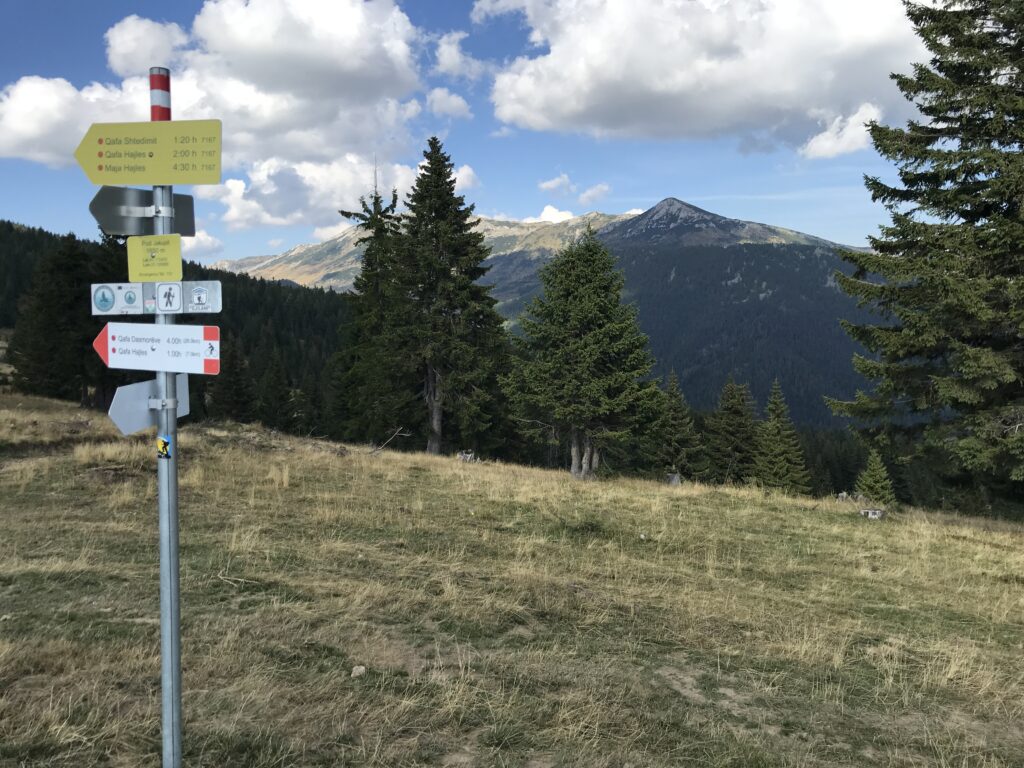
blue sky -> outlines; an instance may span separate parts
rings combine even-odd
[[[614,213],[647,208],[669,195],[728,216],[779,225],[858,246],[887,219],[863,189],[862,175],[893,175],[870,147],[861,124],[868,119],[902,123],[911,114],[887,75],[924,56],[897,0],[645,0],[445,0],[208,0],[78,3],[38,0],[4,4],[8,35],[0,56],[0,218],[89,237],[97,234],[87,206],[96,190],[73,163],[72,152],[90,122],[149,119],[145,75],[151,65],[171,66],[174,118],[224,120],[224,185],[175,190],[195,195],[199,230],[189,255],[204,261],[270,253],[333,236],[346,224],[335,209],[352,206],[371,187],[375,160],[383,185],[407,189],[428,136],[440,135],[459,172],[460,189],[484,216],[555,219],[592,210]]]

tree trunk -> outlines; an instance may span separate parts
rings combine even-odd
[[[581,477],[581,462],[580,435],[578,429],[574,427],[571,431],[570,438],[571,464],[571,475],[575,478]]]
[[[426,372],[425,396],[428,412],[429,433],[426,451],[431,454],[439,454],[441,450],[442,426],[442,395],[440,375],[432,365],[428,364]]]
[[[593,453],[593,446],[589,436],[584,436],[583,441],[584,445],[581,472],[582,479],[587,480],[592,479],[593,475],[592,465]]]

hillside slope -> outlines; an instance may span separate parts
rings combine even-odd
[[[572,483],[565,474],[510,466],[459,463],[447,458],[349,449],[230,424],[184,428],[180,442],[185,764],[246,768],[294,766],[743,766],[1017,766],[1023,753],[1024,528],[910,513],[882,523],[867,523],[849,506],[690,485],[673,488],[642,482]],[[157,765],[159,740],[156,528],[152,437],[118,438],[105,418],[50,401],[0,397],[0,498],[4,498],[0,559],[0,764],[42,766]]]

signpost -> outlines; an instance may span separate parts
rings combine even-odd
[[[157,214],[152,191],[126,187],[102,186],[91,202],[89,209],[103,231],[108,234],[130,236],[153,235],[155,231],[154,218]],[[177,234],[191,237],[195,235],[194,200],[192,196],[175,194],[173,198],[173,216],[172,231]]]
[[[173,121],[168,120],[161,122],[96,123],[91,126],[75,151],[75,158],[92,183],[114,185],[149,184],[167,185],[182,184],[219,184],[221,174],[221,120]]]
[[[90,295],[93,315],[154,314],[154,324],[108,322],[92,344],[108,367],[155,371],[156,379],[118,388],[108,415],[125,435],[156,424],[160,567],[162,768],[181,768],[182,742],[178,523],[177,418],[188,413],[187,373],[218,374],[220,365],[220,334],[217,326],[174,326],[175,313],[221,311],[220,282],[182,283],[180,235],[195,235],[193,200],[189,196],[173,194],[172,184],[220,184],[221,175],[221,122],[217,120],[171,122],[169,69],[150,68],[150,123],[105,123],[92,125],[74,155],[92,183],[105,185],[154,184],[152,191],[103,186],[89,207],[106,234],[138,236],[129,239],[129,283],[93,284]]]
[[[182,276],[182,251],[181,236],[176,234],[141,237],[128,237],[127,248],[129,279],[134,282],[153,281],[180,281]]]

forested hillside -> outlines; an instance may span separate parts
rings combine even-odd
[[[10,354],[24,388],[37,393],[79,401],[105,408],[118,384],[145,378],[145,374],[105,369],[90,346],[107,319],[90,315],[89,284],[97,282],[125,282],[128,276],[123,246],[112,238],[102,243],[59,235],[0,221],[0,281],[6,298],[0,306],[1,326],[16,326]],[[272,361],[279,358],[287,390],[298,389],[314,407],[321,397],[321,375],[328,358],[339,346],[338,333],[348,317],[348,298],[330,291],[282,285],[257,278],[211,269],[187,261],[184,268],[185,280],[221,280],[225,308],[215,321],[246,362],[245,376],[259,382]],[[192,409],[196,417],[204,415],[206,379],[191,377]]]

